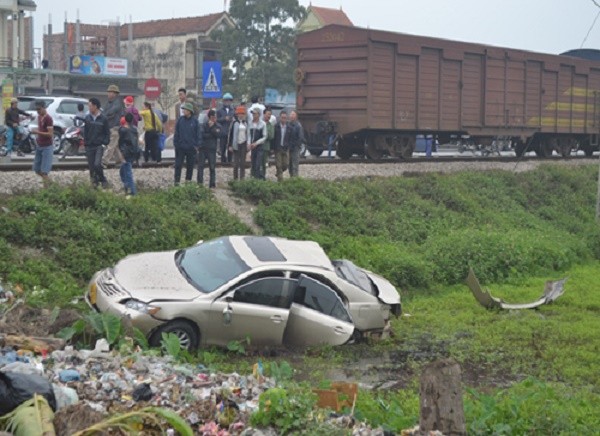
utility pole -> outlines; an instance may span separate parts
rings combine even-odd
[[[596,219],[599,224],[600,222],[600,163],[599,162],[599,164],[598,181],[598,191],[597,195],[596,214]],[[599,157],[599,161],[600,162],[600,156]]]

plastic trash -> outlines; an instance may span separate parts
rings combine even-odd
[[[56,400],[56,406],[57,410],[61,409],[70,405],[77,403],[79,399],[78,395],[75,389],[65,386],[53,384],[53,390]]]
[[[146,383],[143,383],[136,386],[132,394],[133,399],[137,402],[142,401],[148,401],[152,399],[153,394],[150,385]]]
[[[32,374],[43,375],[43,365],[39,365],[38,363],[28,363],[20,361],[16,361],[5,365],[1,368],[3,372],[8,372],[26,374]]]
[[[13,372],[0,372],[0,416],[7,414],[24,402],[32,398],[35,393],[39,394],[45,397],[52,409],[56,411],[56,400],[52,386],[48,380],[41,376],[34,374],[24,374]]]
[[[10,363],[16,362],[18,357],[16,352],[14,351],[9,351],[0,356],[0,367]]]
[[[59,372],[59,380],[64,383],[75,381],[79,381],[81,377],[78,371],[74,369],[64,369]]]
[[[94,351],[99,352],[108,352],[110,351],[110,347],[108,341],[104,338],[102,338],[97,340],[95,346]]]

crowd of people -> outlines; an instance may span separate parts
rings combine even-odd
[[[289,115],[283,110],[278,119],[272,115],[272,110],[260,103],[258,97],[253,97],[249,108],[242,102],[237,107],[233,106],[233,96],[229,93],[224,94],[221,107],[217,110],[211,109],[207,112],[206,121],[200,121],[201,117],[200,111],[190,100],[185,89],[180,87],[178,94],[180,100],[176,107],[177,116],[173,143],[175,151],[175,167],[174,184],[179,185],[184,164],[186,169],[185,180],[192,181],[195,162],[197,162],[197,183],[204,183],[204,168],[208,164],[209,172],[209,188],[216,187],[216,172],[217,150],[220,150],[221,163],[232,163],[234,180],[245,179],[247,155],[250,154],[250,177],[265,181],[269,155],[274,154],[277,180],[282,181],[285,172],[289,171],[290,178],[298,176],[298,172],[301,145],[304,140],[304,132],[295,111],[291,111]]]
[[[176,115],[173,140],[175,154],[174,185],[180,185],[182,173],[185,164],[185,181],[192,181],[195,167],[197,168],[196,181],[200,184],[204,184],[204,169],[208,167],[209,178],[208,183],[209,188],[215,188],[217,155],[219,150],[221,162],[231,164],[234,180],[245,180],[247,158],[250,157],[250,177],[266,181],[266,172],[270,155],[274,155],[277,181],[282,181],[287,170],[290,177],[298,177],[301,144],[304,140],[304,132],[295,111],[288,113],[282,111],[277,119],[270,108],[263,105],[256,96],[252,98],[249,107],[244,101],[234,107],[232,94],[224,93],[221,107],[203,112],[183,87],[178,92],[179,100],[175,107]],[[164,141],[164,125],[168,118],[149,101],[143,102],[144,108],[138,112],[131,95],[121,99],[118,85],[110,85],[107,90],[107,102],[103,108],[99,99],[95,97],[89,98],[86,112],[80,105],[74,122],[83,124],[83,139],[90,178],[94,187],[109,187],[103,170],[110,162],[119,165],[124,191],[128,196],[137,194],[133,173],[134,166],[142,166],[150,161],[160,162]],[[38,137],[33,169],[46,183],[52,167],[53,155],[53,119],[45,110],[45,103],[41,100],[34,103],[38,114],[38,128],[34,132]],[[19,116],[28,114],[17,109],[17,100],[13,99],[5,117],[12,133],[18,124]],[[139,143],[140,139],[138,128],[143,123],[143,150]],[[12,143],[12,134],[9,141],[9,150]]]

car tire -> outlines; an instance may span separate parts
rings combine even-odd
[[[162,333],[171,333],[176,335],[180,339],[181,348],[189,351],[197,349],[199,344],[199,334],[197,330],[190,322],[182,320],[174,320],[158,328],[152,335],[148,343],[155,348],[161,345]]]
[[[58,154],[62,151],[63,145],[61,140],[62,136],[62,132],[59,130],[54,132],[53,139],[53,154]]]

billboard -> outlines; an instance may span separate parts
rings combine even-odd
[[[2,82],[2,109],[5,110],[10,106],[10,100],[14,97],[14,92],[13,81],[9,78],[5,78]]]
[[[70,56],[69,67],[69,72],[73,74],[94,75],[121,76],[127,76],[128,72],[128,66],[127,59],[98,56],[78,55]]]

